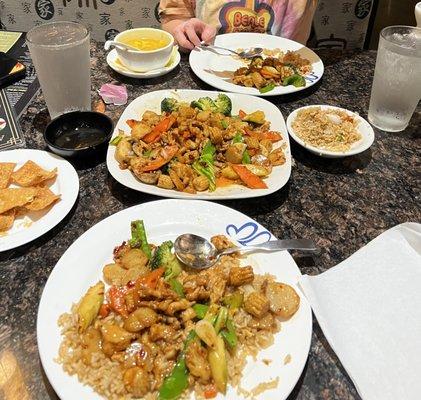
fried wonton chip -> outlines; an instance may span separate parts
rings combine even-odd
[[[0,189],[3,189],[8,187],[11,175],[16,165],[15,163],[4,162],[0,162]]]
[[[48,180],[56,176],[57,172],[57,168],[51,171],[47,171],[43,169],[34,162],[29,160],[20,168],[12,174],[12,181],[17,184],[24,187],[36,186],[43,182],[43,181]]]
[[[29,203],[28,203],[24,206],[27,210],[36,211],[41,210],[45,208],[53,203],[58,199],[60,198],[60,195],[55,195],[49,188],[43,187],[37,187],[37,192],[34,199]]]
[[[0,215],[0,233],[9,230],[13,225],[15,217],[15,213],[14,209],[13,209],[1,214]]]
[[[22,206],[30,202],[34,199],[37,192],[37,188],[8,188],[4,189],[0,189],[0,215],[7,211],[13,208]]]

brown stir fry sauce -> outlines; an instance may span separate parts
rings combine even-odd
[[[282,51],[278,56],[270,56],[265,58],[258,56],[253,58],[248,65],[240,68],[234,72],[233,83],[248,87],[255,87],[263,93],[271,91],[275,86],[285,86],[292,85],[298,87],[306,85],[304,76],[312,71],[311,62],[303,57],[296,51],[288,51],[285,55]]]
[[[240,110],[239,115],[231,115],[231,100],[225,95],[220,94],[215,101],[209,98],[202,98],[189,104],[169,98],[164,99],[162,103],[163,112],[159,114],[152,111],[145,111],[140,120],[127,120],[131,130],[129,136],[122,134],[114,139],[116,145],[115,158],[122,169],[129,169],[140,182],[168,189],[189,193],[213,191],[217,188],[238,184],[254,189],[262,189],[268,187],[264,181],[272,172],[273,167],[284,164],[286,160],[280,144],[282,133],[270,131],[270,122],[266,121],[264,112],[258,111],[248,114]],[[218,99],[222,102],[223,107],[218,105]]]
[[[178,394],[167,380],[169,376],[184,373],[185,385],[184,390],[198,383],[208,388],[208,393],[225,392],[228,381],[226,354],[234,354],[245,339],[243,329],[248,327],[273,333],[277,331],[277,317],[289,318],[299,309],[300,298],[291,286],[275,282],[271,276],[257,276],[250,265],[242,266],[240,257],[235,254],[222,257],[220,261],[211,268],[198,272],[189,270],[180,264],[171,251],[172,242],[165,242],[158,246],[148,245],[144,234],[144,242],[132,240],[117,247],[114,252],[114,262],[103,267],[103,278],[108,288],[101,281],[90,288],[77,306],[78,333],[82,347],[80,358],[84,365],[90,366],[98,353],[118,364],[121,371],[122,385],[127,394],[137,398],[156,391],[160,397],[165,390]],[[222,235],[211,238],[214,245],[220,249],[232,246],[228,238]]]

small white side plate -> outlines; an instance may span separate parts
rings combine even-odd
[[[0,162],[12,162],[16,163],[15,171],[23,165],[26,161],[31,160],[46,170],[58,169],[56,179],[50,184],[49,188],[56,194],[61,194],[61,199],[52,205],[43,210],[27,214],[16,219],[12,228],[0,237],[0,251],[12,249],[29,242],[39,237],[54,227],[66,216],[73,206],[77,198],[79,191],[79,181],[77,173],[73,167],[69,162],[58,156],[51,153],[39,150],[22,149],[14,150],[0,152]],[[10,187],[17,187],[14,184]]]
[[[165,66],[165,67],[146,72],[136,72],[129,69],[124,66],[119,62],[118,57],[117,51],[114,49],[110,51],[107,55],[106,60],[108,65],[115,71],[122,75],[133,78],[142,79],[146,79],[158,77],[166,74],[175,69],[180,62],[181,58],[180,53],[175,46],[169,65]]]
[[[373,143],[375,135],[371,126],[364,118],[353,112],[343,108],[326,105],[312,105],[299,108],[292,112],[287,119],[287,126],[290,136],[299,144],[311,152],[322,157],[331,158],[338,158],[350,156],[361,153],[369,148]],[[354,143],[349,150],[342,152],[331,151],[313,146],[303,141],[294,131],[292,125],[299,111],[302,110],[319,106],[323,110],[337,110],[346,112],[349,115],[357,119],[358,123],[358,129],[362,137],[359,141]]]

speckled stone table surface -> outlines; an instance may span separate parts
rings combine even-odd
[[[421,220],[418,175],[419,171],[421,112],[417,109],[406,131],[394,134],[376,131],[376,138],[372,148],[357,156],[336,160],[319,158],[292,143],[293,166],[290,180],[284,188],[264,198],[221,202],[254,218],[279,237],[306,237],[314,239],[324,250],[319,258],[294,257],[303,274],[318,274],[330,268],[349,256],[382,232],[400,223]],[[110,177],[103,159],[86,162],[73,162],[80,179],[80,196],[69,215],[55,228],[40,238],[24,246],[0,254],[0,399],[53,399],[57,398],[46,378],[39,360],[36,337],[36,322],[38,303],[47,278],[56,263],[66,250],[82,233],[107,216],[133,205],[158,199],[152,196],[127,189]],[[314,104],[329,104],[345,107],[366,117],[376,52],[339,53],[324,51],[319,53],[325,63],[326,71],[320,84],[293,96],[268,98],[282,110],[284,117],[297,107]],[[314,319],[311,349],[305,369],[290,398],[304,400],[327,399],[360,399],[355,389]],[[92,45],[92,99],[98,99],[97,90],[104,83],[117,81],[126,85],[129,93],[129,101],[142,94],[158,89],[173,88],[210,89],[190,71],[187,58],[173,71],[164,77],[148,80],[135,80],[118,75],[107,66],[101,45]],[[40,94],[34,100],[20,120],[28,148],[45,149],[42,132],[49,118],[43,99]],[[107,106],[106,113],[117,121],[125,106]]]

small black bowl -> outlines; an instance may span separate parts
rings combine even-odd
[[[72,157],[87,156],[96,154],[106,149],[112,135],[114,125],[112,120],[104,114],[98,112],[88,111],[74,111],[59,116],[50,122],[47,126],[44,132],[44,139],[49,149],[53,152],[64,157]]]

